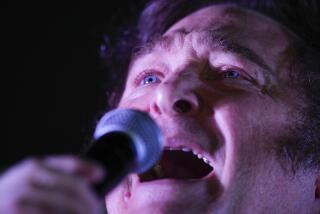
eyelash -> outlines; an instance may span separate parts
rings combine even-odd
[[[225,70],[224,70],[219,73],[223,79],[238,79],[242,77],[243,77],[242,73],[236,69],[227,69]],[[237,76],[232,77],[231,75],[235,73],[236,72],[235,76],[236,75]],[[231,71],[232,73],[230,76]]]
[[[233,80],[231,79],[238,80],[249,80],[248,75],[244,70],[237,67],[236,68],[234,67],[227,67],[225,68],[219,68],[217,72],[218,74],[218,79],[229,79]],[[233,72],[237,72],[237,76],[233,78],[234,77],[229,77],[228,78],[227,73],[231,71]]]
[[[246,76],[246,72],[239,68],[229,67],[231,68],[222,68],[216,69],[216,68],[213,70],[217,70],[219,71],[214,71],[217,75],[215,79],[220,79],[241,80],[241,79],[245,80],[249,80],[250,79]],[[163,76],[160,72],[152,70],[146,70],[137,75],[137,76],[134,80],[135,85],[138,86],[143,86],[148,85],[153,83],[149,83],[143,84],[144,77],[145,78],[149,76],[155,75],[158,80],[158,81],[154,83],[160,83],[161,79]],[[231,72],[229,71],[234,71],[238,73],[238,74],[235,78],[231,77],[227,77],[227,72]]]
[[[144,79],[145,78],[149,76],[154,75],[159,79],[157,83],[160,83],[158,82],[162,80],[160,79],[163,75],[159,72],[151,70],[152,71],[149,70],[145,71],[144,71],[137,75],[134,81],[135,85],[138,86],[143,86],[142,82]],[[146,85],[148,85],[147,83]]]

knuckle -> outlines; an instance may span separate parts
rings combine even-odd
[[[20,177],[22,178],[21,181],[23,184],[24,188],[30,188],[32,185],[33,187],[35,177],[37,177],[37,175],[43,171],[43,167],[41,161],[38,159],[34,158],[30,158],[30,159],[25,160],[23,164],[22,165],[21,175]],[[21,189],[24,190],[26,189]]]
[[[23,167],[24,167],[29,170],[31,171],[39,169],[41,165],[41,161],[38,159],[34,158],[30,158],[26,160],[22,163]]]

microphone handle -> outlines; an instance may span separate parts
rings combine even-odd
[[[133,164],[135,160],[136,154],[136,149],[134,148],[134,144],[129,136],[123,132],[111,132],[102,136],[91,144],[87,150],[82,154],[82,158],[96,163],[100,165],[105,169],[106,175],[104,180],[98,183],[94,184],[93,188],[96,193],[99,197],[103,197],[117,185],[132,170]]]

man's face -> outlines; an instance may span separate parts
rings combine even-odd
[[[145,51],[137,55],[131,64],[125,90],[118,108],[133,108],[148,112],[162,128],[165,150],[162,158],[153,171],[140,175],[132,174],[106,198],[109,213],[304,213],[311,202],[308,187],[301,188],[301,184],[310,182],[302,176],[293,176],[282,168],[275,152],[278,140],[286,138],[291,134],[290,127],[294,126],[292,117],[296,114],[294,93],[289,91],[287,75],[288,52],[289,48],[288,36],[279,24],[268,18],[256,13],[235,7],[226,5],[208,7],[186,17],[171,27],[161,40],[152,45]]]

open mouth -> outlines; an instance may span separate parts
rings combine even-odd
[[[166,148],[163,153],[161,158],[156,165],[145,173],[139,174],[140,182],[144,182],[156,180],[161,179],[199,179],[204,177],[211,173],[213,170],[212,164],[204,157],[200,154],[198,154],[187,148],[176,149],[174,148]]]

